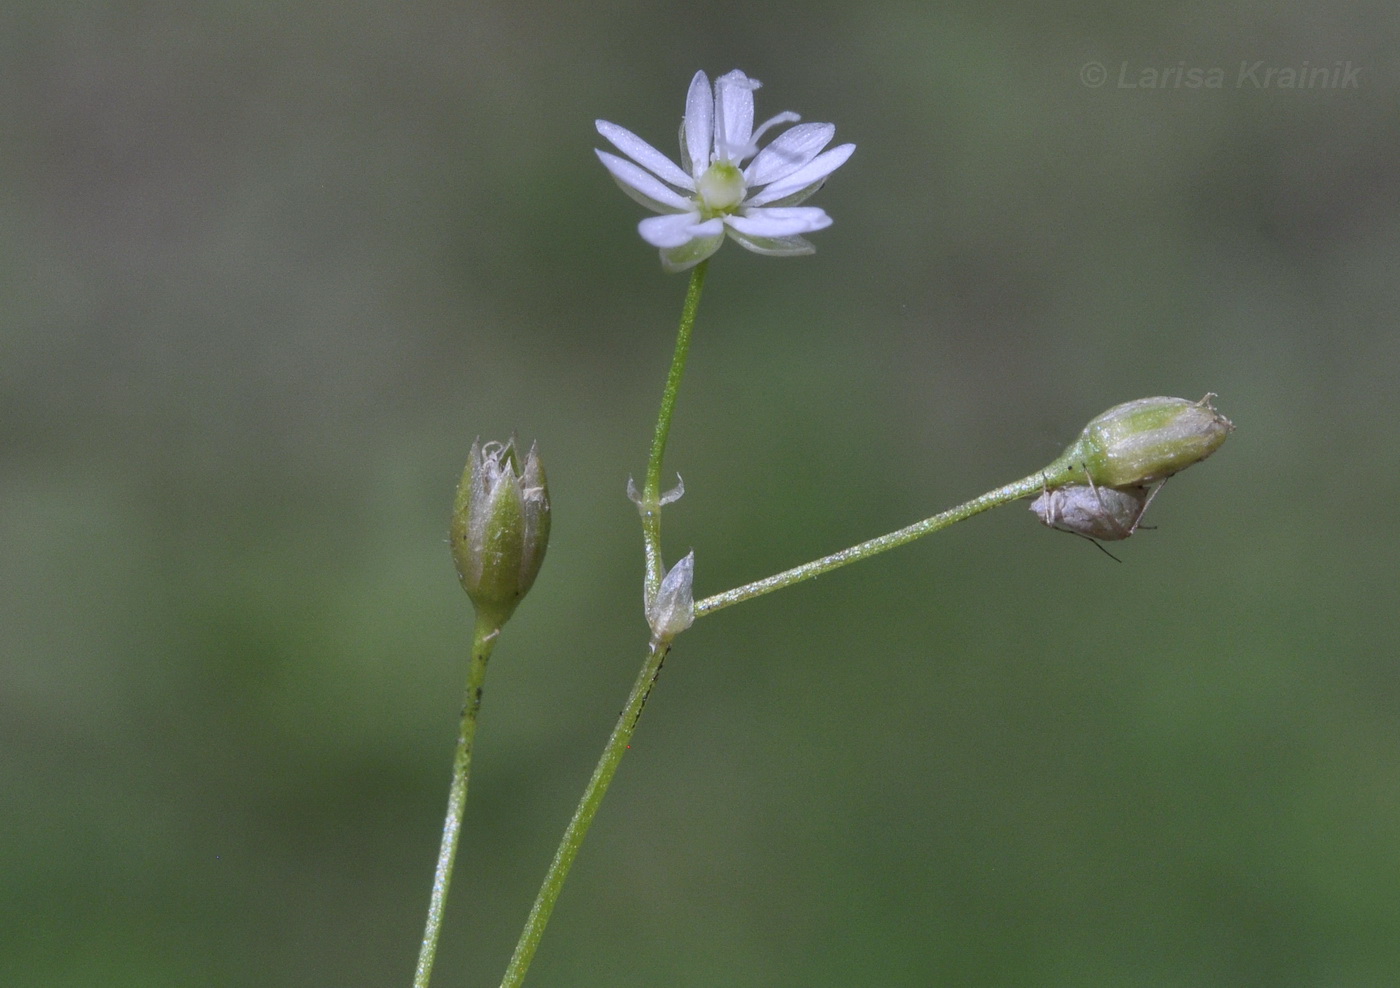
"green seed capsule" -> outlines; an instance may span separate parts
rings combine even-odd
[[[521,463],[514,436],[507,442],[474,443],[457,493],[450,529],[450,543],[460,580],[476,608],[499,626],[505,622],[533,583],[546,553],[550,524],[550,507],[543,467],[533,444]]]
[[[1235,426],[1216,411],[1210,401],[1215,395],[1208,394],[1197,402],[1171,397],[1145,398],[1115,406],[1090,421],[1079,438],[1045,472],[1047,486],[1055,488],[1088,482],[1103,488],[1127,489],[1157,483],[1214,453],[1223,443]]]

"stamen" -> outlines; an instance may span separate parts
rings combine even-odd
[[[746,151],[745,158],[757,152],[758,141],[767,130],[779,124],[800,122],[801,116],[791,111],[787,111],[778,114],[766,121],[755,130],[751,137],[749,147]]]

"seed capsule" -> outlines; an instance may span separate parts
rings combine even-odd
[[[1056,488],[1088,481],[1100,487],[1123,489],[1154,484],[1211,455],[1226,439],[1235,426],[1213,408],[1211,393],[1196,402],[1170,397],[1143,398],[1113,407],[1092,420],[1073,444],[1045,470],[1046,485]]]
[[[1119,487],[1148,484],[1161,480],[1209,456],[1223,443],[1235,426],[1216,411],[1211,402],[1213,395],[1208,394],[1198,402],[1162,397],[1141,399],[1116,406],[1092,420],[1082,434],[1086,471],[1098,484]]]
[[[450,529],[450,544],[461,583],[479,612],[489,616],[500,628],[530,588],[541,566],[548,543],[550,524],[550,505],[544,471],[534,443],[521,461],[515,436],[506,442],[474,443],[456,495]]]

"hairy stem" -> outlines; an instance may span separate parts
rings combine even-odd
[[[473,745],[487,664],[500,630],[496,622],[478,616],[475,626],[466,694],[462,710],[446,815],[425,928],[412,988],[428,988],[441,930],[465,809]]]
[[[1040,471],[1025,478],[1003,486],[941,513],[888,534],[867,541],[763,579],[709,597],[695,603],[695,613],[698,618],[732,605],[803,581],[906,544],[987,510],[1039,492],[1045,487],[1045,471]]]
[[[693,330],[709,261],[703,261],[693,269],[682,312],[672,361],[666,381],[650,450],[639,507],[642,519],[646,568],[644,588],[646,600],[650,602],[654,597],[664,574],[661,550],[661,527],[660,514],[662,505],[661,486],[662,466],[673,414],[687,359]]]
[[[531,910],[513,956],[501,983],[501,988],[517,988],[523,981],[570,869],[622,758],[628,748],[644,706],[670,647],[668,643],[654,640],[626,702],[571,820],[568,825]]]

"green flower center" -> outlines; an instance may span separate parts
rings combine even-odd
[[[744,199],[746,187],[741,171],[731,162],[715,162],[697,180],[697,191],[704,213],[708,216],[726,215],[733,212]]]

